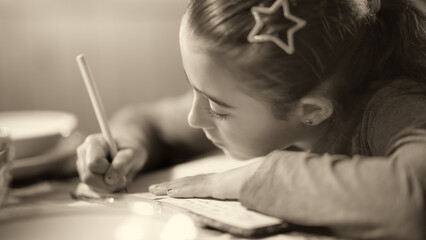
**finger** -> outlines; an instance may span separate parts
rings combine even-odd
[[[87,170],[83,167],[85,166],[84,162],[84,158],[80,156],[84,154],[84,152],[79,150],[77,154],[78,156],[76,163],[77,169],[79,176],[80,180],[83,181],[84,175],[85,177]]]
[[[104,150],[98,145],[93,145],[87,149],[86,154],[86,160],[89,170],[94,173],[104,174],[108,169],[110,166],[110,164],[106,158],[106,156]]]
[[[160,185],[156,184],[158,185],[153,185],[149,186],[148,191],[149,189],[149,192],[154,194],[157,195],[166,195],[167,193],[167,189],[168,189],[166,185],[162,184],[163,185]]]
[[[164,182],[156,184],[149,186],[149,192],[150,192],[156,195],[166,195],[168,190],[172,188],[177,188],[183,186],[181,185],[188,181],[190,177],[186,177],[184,178],[178,179],[171,181]]]
[[[84,163],[85,149],[81,144],[78,148],[77,146],[77,157],[76,161],[77,169],[78,173],[80,174],[84,173],[82,171],[83,169],[81,167],[83,164]]]
[[[208,177],[207,176],[209,175],[196,175],[198,176],[194,176],[186,177],[167,182],[165,182],[153,185],[149,187],[149,191],[154,194],[159,195],[163,195],[167,194],[168,191],[172,189],[178,189],[182,188],[186,186],[201,184],[207,184]]]
[[[171,197],[181,198],[196,197],[212,197],[211,193],[211,189],[205,181],[198,181],[191,184],[180,186],[182,187],[173,188],[173,187],[167,190],[167,195]]]
[[[104,182],[110,185],[113,185],[120,181],[121,179],[126,177],[126,176],[134,166],[133,166],[132,162],[135,162],[133,158],[134,156],[134,150],[132,149],[126,149],[119,151],[113,160],[110,166],[105,175]]]
[[[84,144],[86,147],[88,149],[93,147],[96,146],[102,151],[104,156],[107,156],[109,153],[109,148],[108,144],[102,134],[94,134],[89,136],[88,136],[85,141]]]
[[[90,170],[88,158],[89,159],[97,158],[100,155],[106,156],[107,148],[106,143],[101,134],[95,134],[89,136],[85,139],[84,143],[80,145],[77,149],[77,153],[78,157],[77,161],[81,163],[80,172],[81,174],[81,170],[86,171]],[[93,149],[98,149],[94,152]],[[98,154],[93,154],[96,153]]]
[[[97,191],[106,192],[112,192],[116,191],[125,187],[127,183],[125,179],[121,179],[117,184],[113,185],[108,185],[104,182],[104,178],[103,175],[99,174],[88,174],[83,177],[82,181],[88,185],[92,188]]]

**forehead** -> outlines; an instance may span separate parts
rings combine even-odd
[[[241,89],[252,95],[258,91],[252,92],[253,88],[252,84],[260,80],[257,73],[257,57],[253,58],[252,51],[246,51],[247,49],[237,46],[230,48],[231,45],[224,44],[218,45],[218,42],[198,35],[193,29],[191,25],[191,21],[187,12],[182,18],[179,36],[181,51],[184,63],[189,59],[187,55],[195,56],[193,55],[198,55],[204,58],[205,61],[209,61],[210,64],[216,68],[219,68],[227,72],[233,76],[234,84],[239,84]]]
[[[187,75],[190,77],[192,71],[198,72],[203,71],[205,77],[212,75],[215,77],[221,77],[230,80],[235,85],[241,85],[237,88],[243,88],[245,84],[239,84],[242,82],[240,78],[246,78],[246,76],[242,76],[243,73],[239,67],[237,62],[231,59],[225,54],[217,51],[215,47],[211,45],[212,43],[194,33],[188,20],[188,15],[185,14],[181,22],[180,32],[179,36],[181,52],[184,67],[187,71]]]
[[[239,75],[235,73],[230,66],[225,63],[215,54],[209,51],[209,47],[204,40],[192,32],[185,15],[182,21],[180,32],[180,41],[182,60],[184,68],[190,83],[195,89],[200,90],[222,101],[234,106],[244,102],[247,97],[242,90],[242,86],[237,79]]]
[[[212,51],[209,43],[195,33],[191,28],[187,14],[185,14],[182,20],[179,35],[182,59],[183,64],[191,85],[207,93],[219,94],[216,96],[232,96],[234,102],[241,98],[249,98],[253,100],[262,102],[262,105],[270,107],[270,102],[265,99],[264,95],[259,93],[259,87],[254,83],[261,80],[253,77],[250,73],[246,72],[240,67],[241,62],[228,58],[223,54]]]
[[[188,21],[188,17],[186,13],[183,17],[181,24],[179,38],[182,58],[184,67],[190,80],[197,80],[192,78],[194,74],[198,76],[198,79],[201,75],[204,78],[216,77],[217,78],[232,78],[226,68],[226,65],[220,63],[217,57],[211,52],[208,44],[200,37],[193,32]]]
[[[186,74],[190,83],[194,88],[216,96],[224,96],[228,95],[230,96],[234,93],[239,91],[239,86],[236,84],[235,77],[230,70],[208,51],[208,46],[197,36],[191,32],[184,20],[183,19],[180,34],[180,43],[183,67],[184,67]]]
[[[192,53],[196,53],[199,55],[207,55],[207,54],[209,47],[207,43],[202,38],[195,34],[191,27],[189,22],[189,18],[187,13],[185,13],[182,19],[180,27],[179,36],[179,41],[182,54],[188,53],[188,52]]]

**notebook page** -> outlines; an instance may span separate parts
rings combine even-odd
[[[264,215],[253,211],[248,210],[237,201],[224,201],[212,199],[200,199],[192,198],[180,199],[163,196],[156,196],[149,193],[141,193],[137,194],[131,194],[131,196],[154,200],[174,206],[196,214],[222,223],[240,228],[249,229],[255,229],[283,223],[281,219]]]

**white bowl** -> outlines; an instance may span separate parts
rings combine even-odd
[[[12,141],[15,149],[15,159],[25,158],[38,155],[54,147],[62,137],[68,137],[77,126],[78,122],[76,117],[72,114],[64,112],[52,111],[11,111],[9,112],[0,112],[0,127],[6,127],[10,129]]]

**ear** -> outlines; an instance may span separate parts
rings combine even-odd
[[[301,99],[299,103],[299,114],[302,122],[308,125],[318,125],[329,118],[333,112],[333,104],[331,100],[327,98],[319,96],[308,96]]]

